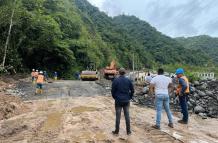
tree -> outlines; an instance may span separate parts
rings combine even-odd
[[[3,58],[2,65],[1,65],[4,70],[5,67],[5,62],[7,54],[7,50],[8,46],[11,33],[11,31],[13,24],[13,20],[14,14],[16,7],[16,0],[14,0],[13,5],[12,11],[11,15],[9,28],[8,31],[7,37],[4,48],[4,54]]]

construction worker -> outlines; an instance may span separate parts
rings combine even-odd
[[[35,69],[32,69],[31,76],[33,85],[34,83],[35,85]]]
[[[40,71],[38,76],[37,77],[36,84],[37,82],[36,93],[37,94],[42,94],[43,90],[42,92],[42,87],[45,79],[44,78],[43,71]]]
[[[39,74],[38,70],[36,70],[35,74],[35,78],[36,80]]]
[[[45,80],[47,81],[48,79],[48,75],[46,71],[43,72]]]
[[[178,77],[178,82],[179,82],[176,90],[176,94],[179,98],[180,105],[182,114],[183,114],[183,116],[182,120],[179,120],[178,123],[184,124],[188,124],[188,109],[187,105],[188,97],[190,92],[189,87],[189,82],[187,77],[185,76],[184,75],[184,70],[182,68],[178,68],[176,71],[177,79]]]
[[[54,73],[54,80],[57,80],[58,75],[56,71]]]

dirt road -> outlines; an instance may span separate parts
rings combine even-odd
[[[31,109],[30,112],[5,120],[0,121],[0,142],[4,143],[53,143],[120,143],[130,142],[131,143],[178,143],[182,142],[189,143],[218,143],[218,130],[216,127],[218,123],[218,120],[212,119],[203,120],[195,115],[191,115],[190,124],[186,126],[175,123],[175,128],[171,129],[167,127],[167,118],[165,113],[163,114],[162,127],[161,131],[152,129],[151,126],[154,122],[155,116],[155,110],[138,106],[131,102],[130,116],[131,114],[131,122],[133,134],[131,136],[127,136],[125,130],[125,122],[122,116],[121,125],[121,130],[119,136],[112,135],[111,132],[114,128],[114,123],[115,117],[113,101],[109,94],[100,86],[94,82],[66,81],[59,81],[59,82],[48,84],[46,88],[49,92],[46,91],[43,96],[36,97],[30,94],[29,97],[25,97],[26,104]],[[174,120],[177,121],[179,115],[174,114]],[[38,99],[36,100],[29,100],[31,99]]]

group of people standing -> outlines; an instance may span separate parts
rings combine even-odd
[[[32,79],[32,83],[35,84],[36,82],[36,90],[35,94],[42,94],[43,92],[43,86],[44,82],[48,80],[48,75],[46,71],[41,71],[39,72],[38,70],[32,69],[31,75]],[[57,80],[58,74],[57,76],[57,72],[54,72],[54,80]]]
[[[152,127],[156,129],[160,129],[161,123],[161,117],[162,109],[163,105],[167,114],[168,120],[169,121],[168,125],[170,128],[174,128],[174,126],[173,117],[171,112],[169,102],[170,104],[170,98],[169,93],[173,91],[169,90],[174,90],[174,86],[171,78],[164,75],[164,71],[161,67],[158,71],[158,75],[153,78],[150,78],[149,89],[149,94],[155,98],[156,116],[156,124],[152,126]],[[125,75],[126,72],[124,68],[121,68],[119,71],[120,76],[114,80],[112,84],[112,88],[111,92],[113,97],[115,101],[115,107],[116,115],[115,130],[111,132],[114,134],[119,134],[119,127],[120,121],[121,111],[123,108],[126,123],[126,127],[127,135],[131,135],[130,120],[129,114],[130,100],[133,98],[134,90],[133,84]],[[183,124],[188,124],[188,116],[189,118],[187,104],[189,92],[189,83],[188,79],[184,74],[184,69],[180,68],[176,70],[176,75],[178,79],[178,85],[176,89],[176,94],[179,98],[181,110],[182,115],[183,113],[183,118],[177,122]]]

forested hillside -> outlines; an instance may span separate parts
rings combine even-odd
[[[71,76],[73,72],[86,68],[89,62],[95,62],[98,68],[106,66],[112,59],[116,59],[119,65],[131,69],[133,53],[138,67],[153,67],[162,64],[173,64],[180,63],[190,65],[204,65],[208,63],[209,57],[199,50],[186,49],[175,40],[158,32],[155,28],[151,26],[147,23],[133,16],[127,16],[123,15],[113,18],[109,17],[104,13],[99,11],[98,8],[94,7],[85,0],[17,0],[14,6],[14,0],[0,0],[0,62],[2,62],[5,43],[10,23],[10,19],[13,8],[15,8],[13,23],[6,59],[6,65],[12,65],[18,71],[34,68],[43,69],[50,71],[57,71],[63,76]]]
[[[215,63],[218,64],[218,38],[214,38],[209,36],[203,35],[201,36],[190,37],[186,38],[182,37],[176,38],[177,41],[182,44],[185,48],[189,49],[200,50],[212,58]]]

